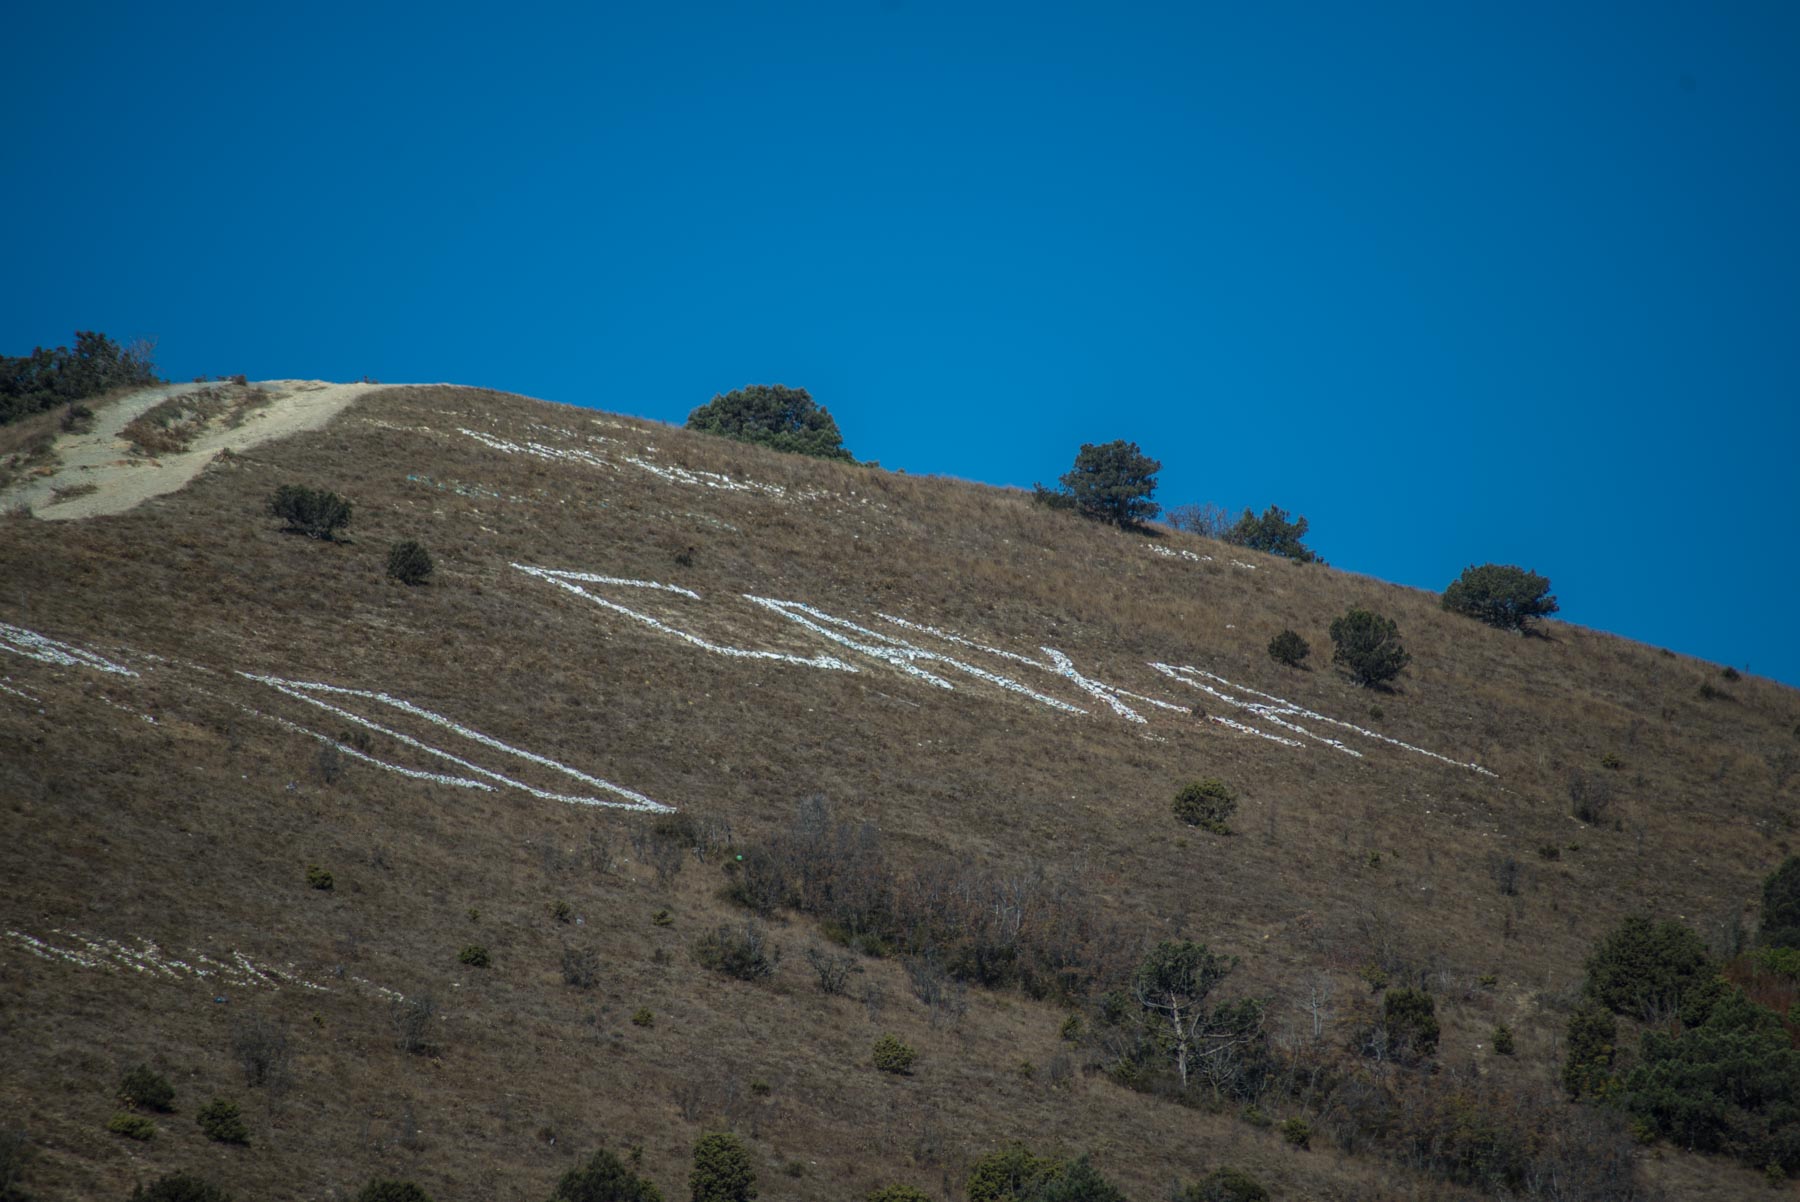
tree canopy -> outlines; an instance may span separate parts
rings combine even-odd
[[[1106,444],[1082,444],[1071,469],[1060,477],[1063,494],[1083,516],[1128,529],[1135,528],[1158,513],[1159,507],[1153,498],[1157,485],[1155,474],[1161,470],[1162,464],[1144,454],[1136,443],[1117,440]]]
[[[30,355],[18,357],[0,356],[0,425],[59,405],[93,396],[116,387],[141,386],[156,383],[149,342],[142,342],[124,348],[102,332],[76,331],[76,347],[36,348]]]
[[[1549,593],[1550,583],[1547,578],[1514,566],[1489,563],[1467,567],[1458,579],[1450,584],[1443,594],[1442,605],[1445,610],[1470,616],[1495,627],[1523,632],[1530,621],[1557,612],[1559,608],[1556,598]]]
[[[691,411],[686,423],[687,428],[786,451],[828,459],[853,460],[851,452],[843,446],[840,430],[826,408],[817,405],[806,390],[777,385],[753,385],[714,397],[710,402]]]
[[[1335,646],[1333,661],[1342,665],[1356,682],[1366,687],[1381,686],[1393,679],[1410,662],[1411,656],[1402,646],[1395,621],[1368,610],[1353,608],[1331,623],[1329,634]]]
[[[1758,939],[1766,947],[1800,948],[1800,855],[1790,855],[1764,882],[1762,912]]]
[[[1286,511],[1272,504],[1258,517],[1247,507],[1234,526],[1224,533],[1224,540],[1233,544],[1303,562],[1316,562],[1320,558],[1300,541],[1308,534],[1308,520],[1302,515],[1290,521]]]
[[[551,1197],[551,1202],[663,1202],[663,1196],[655,1186],[635,1173],[608,1150],[596,1151],[586,1165],[569,1170],[561,1179]]]

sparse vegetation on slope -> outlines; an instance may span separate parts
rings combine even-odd
[[[1326,571],[1242,567],[1180,530],[1146,540],[1037,508],[1015,493],[892,474],[495,394],[439,388],[377,392],[321,429],[215,463],[183,490],[101,521],[9,522],[0,566],[0,785],[12,833],[0,864],[0,994],[12,1036],[0,1099],[43,1149],[21,1187],[40,1197],[121,1197],[156,1175],[191,1165],[242,1197],[351,1195],[373,1178],[409,1178],[434,1196],[545,1197],[598,1146],[684,1198],[697,1139],[734,1131],[769,1197],[836,1202],[904,1182],[951,1201],[976,1164],[1023,1132],[1052,1164],[1078,1157],[1127,1199],[1151,1202],[1227,1163],[1277,1197],[1540,1198],[1735,1200],[1767,1187],[1735,1146],[1771,1148],[1773,1110],[1728,1114],[1717,1153],[1688,1152],[1658,1082],[1703,1099],[1705,1080],[1735,1081],[1746,1048],[1777,1067],[1758,1016],[1690,1043],[1687,1016],[1645,1081],[1639,1020],[1596,1008],[1596,1039],[1565,1041],[1585,962],[1631,912],[1684,916],[1725,981],[1773,1014],[1792,1007],[1776,946],[1746,955],[1764,882],[1793,852],[1799,699],[1789,690],[1567,625],[1553,639],[1486,639],[1432,596]],[[1188,1085],[1130,988],[1135,969],[1165,940],[1238,962],[1211,994]],[[1266,653],[1284,628],[1316,643],[1351,605],[1393,618],[1414,657],[1400,694],[1372,696],[1338,671],[1295,672]],[[327,482],[356,500],[356,540],[330,552],[279,534],[260,504],[280,480]],[[792,951],[754,984],[715,974],[691,954],[701,936],[750,913]],[[168,1070],[180,1110],[147,1145],[103,1132],[129,1063]],[[1175,783],[1204,773],[1238,788],[1230,840],[1198,834],[1169,814]],[[383,576],[390,546],[423,538],[455,575],[408,591]],[[289,1040],[284,1072],[253,1086],[236,1037],[256,1017]],[[188,1114],[212,1096],[237,1097],[249,1145],[211,1145]],[[871,1049],[886,1034],[919,1053],[910,1077],[877,1072]],[[1590,1089],[1571,1105],[1562,1086],[1563,1048],[1587,1048]],[[457,964],[458,948],[490,948],[485,970]],[[1597,820],[1574,821],[1574,773]],[[332,890],[309,888],[306,866],[333,873]],[[1489,1054],[1503,1026],[1516,1052]]]

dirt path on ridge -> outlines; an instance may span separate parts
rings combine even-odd
[[[122,513],[147,499],[181,489],[223,450],[238,451],[294,433],[317,429],[365,394],[391,385],[294,380],[272,380],[253,383],[271,396],[267,403],[245,411],[241,424],[231,428],[214,422],[199,432],[185,451],[157,456],[145,455],[120,434],[131,421],[164,401],[218,386],[207,384],[156,385],[131,394],[97,412],[93,428],[88,433],[59,433],[54,451],[59,461],[51,474],[26,479],[0,493],[0,511],[24,507],[37,517],[53,521]],[[71,496],[68,491],[88,484],[94,487]]]

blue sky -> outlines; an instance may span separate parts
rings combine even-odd
[[[1312,520],[1311,544],[1336,566],[1436,590],[1471,562],[1513,562],[1550,576],[1568,619],[1800,684],[1792,541],[1800,501],[1800,7],[1790,4],[967,5],[918,0],[802,4],[156,6],[28,3],[8,18],[11,68],[0,110],[8,286],[0,290],[0,352],[69,341],[76,327],[158,337],[163,373],[466,382],[675,421],[717,392],[757,381],[805,386],[836,415],[853,452],[889,466],[1022,486],[1060,474],[1081,442],[1131,438],[1164,463],[1159,501],[1283,506]]]

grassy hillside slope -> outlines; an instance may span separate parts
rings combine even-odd
[[[318,430],[219,459],[188,487],[116,517],[0,525],[0,924],[1,1104],[42,1150],[26,1182],[38,1197],[126,1197],[134,1183],[188,1168],[252,1197],[345,1198],[375,1173],[415,1178],[438,1198],[543,1199],[567,1166],[596,1147],[641,1146],[644,1172],[679,1197],[696,1136],[729,1125],[750,1142],[766,1198],[846,1199],[898,1180],[956,1199],[971,1162],[1005,1141],[1082,1152],[1144,1202],[1225,1162],[1250,1169],[1280,1198],[1477,1197],[1395,1159],[1317,1139],[1303,1152],[1226,1108],[1190,1108],[1110,1081],[1102,1047],[1063,1041],[1064,1001],[977,987],[959,1007],[920,1003],[898,958],[858,957],[847,996],[821,994],[802,950],[829,942],[811,918],[786,913],[771,929],[785,955],[771,980],[742,983],[696,964],[693,941],[743,911],[719,895],[734,857],[788,828],[807,797],[875,828],[898,866],[970,861],[1007,876],[1040,866],[1141,947],[1180,934],[1242,958],[1225,993],[1264,996],[1284,1044],[1341,1046],[1379,1002],[1367,980],[1378,972],[1430,988],[1444,1026],[1436,1080],[1555,1100],[1565,1020],[1593,942],[1632,911],[1683,919],[1721,947],[1753,921],[1758,882],[1793,847],[1800,694],[1563,623],[1523,639],[1441,612],[1435,596],[1178,535],[1148,539],[1088,524],[1004,490],[786,456],[647,423],[478,390],[434,387],[376,392]],[[1329,667],[1328,623],[1352,604],[1395,617],[1414,659],[1392,694],[1359,689]],[[1661,1148],[1636,1153],[1643,1189],[1673,1197],[1739,1197],[1758,1175]],[[265,499],[286,482],[335,489],[357,506],[346,543],[283,534]],[[179,1096],[149,1143],[106,1133],[120,1075],[141,1061],[168,1074]],[[1242,798],[1228,838],[1176,823],[1169,801],[1182,781],[1219,776]],[[695,818],[707,856],[660,856],[656,813],[555,799],[638,803],[598,781]],[[252,1131],[248,1148],[207,1142],[192,1113],[216,1094],[238,1099]],[[438,571],[419,589],[384,578],[388,544],[412,536],[431,549]],[[890,1032],[922,1053],[911,1077],[876,1072],[869,1048]],[[1286,626],[1312,642],[1312,670],[1282,668],[1264,648]],[[400,1047],[401,998],[433,1001],[422,1054]],[[1575,777],[1605,794],[1603,823],[1571,816]],[[1058,671],[1051,647],[1083,677],[1142,696],[1100,696]],[[592,955],[596,985],[568,985],[562,966]],[[1491,1054],[1496,1024],[1517,1032],[1516,1056]],[[878,635],[961,661],[909,659]],[[246,1082],[257,1057],[276,1062],[267,1084]],[[492,964],[458,963],[478,943]]]

